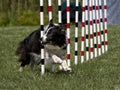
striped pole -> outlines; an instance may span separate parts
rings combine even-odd
[[[49,22],[52,18],[52,0],[48,0],[48,8],[49,18]]]
[[[102,4],[101,0],[99,0],[99,10],[100,8],[99,12],[100,10],[99,16],[100,14],[100,23],[101,35],[101,41],[102,49],[102,53],[106,52],[104,50],[104,38],[103,25],[103,21],[102,8]]]
[[[76,0],[76,5],[75,18],[75,64],[79,63],[78,62],[78,12],[79,0]]]
[[[41,33],[40,31],[41,35],[41,38],[43,36],[44,28],[44,9],[43,5],[44,7],[44,2],[43,1],[45,0],[40,0],[40,21]],[[43,75],[45,72],[45,68],[44,61],[45,63],[44,58],[44,46],[42,44],[41,51],[41,74]]]
[[[107,27],[107,3],[106,1],[108,0],[104,0],[104,16],[103,18],[102,5],[102,1],[100,0],[83,0],[82,13],[82,30],[81,47],[81,63],[85,62],[84,61],[84,55],[85,57],[84,53],[86,53],[86,60],[92,59],[94,57],[100,56],[102,54],[106,51],[108,50],[108,43],[107,30],[108,32]],[[83,46],[86,46],[86,50],[84,50],[85,47]],[[84,32],[85,34],[87,36],[84,36]],[[88,18],[89,16],[89,20]],[[105,34],[105,38],[104,36]]]
[[[88,0],[85,0],[85,23],[86,35],[86,59],[88,62],[89,58],[89,38],[88,25]]]
[[[48,9],[49,17],[49,21],[53,18],[52,15],[52,10],[53,12],[52,7],[52,0],[48,0]],[[51,71],[54,72],[54,65],[55,64],[51,63]]]
[[[62,22],[62,15],[61,4],[61,0],[58,0],[58,23],[61,24]]]
[[[95,6],[96,8],[95,4],[95,0],[92,0],[92,4],[93,8],[92,13],[93,13],[92,17],[93,15],[93,27],[94,39],[93,37],[94,41],[94,57],[97,57],[97,53],[98,55],[97,50],[97,38],[96,25],[96,13],[95,15],[96,11]]]
[[[70,0],[67,0],[67,5],[66,9],[67,13],[67,22],[66,26],[67,30],[67,44],[68,42],[67,49],[67,56],[68,62],[68,66],[70,66]]]
[[[108,39],[107,32],[108,34],[107,21],[107,0],[104,0],[104,27],[105,39],[105,51],[108,51]]]
[[[93,46],[93,24],[92,11],[93,9],[92,4],[92,0],[89,0],[89,7],[90,19],[89,23],[90,25],[90,59],[93,59],[93,51],[94,53]]]
[[[85,38],[84,34],[85,30],[85,1],[83,1],[82,10],[82,29],[81,42],[81,63],[85,62],[84,61],[84,48]]]
[[[99,24],[100,26],[99,13],[98,0],[94,0],[96,1],[96,17],[97,29],[98,42],[98,55],[101,55],[101,40],[100,36],[101,36],[100,28]]]

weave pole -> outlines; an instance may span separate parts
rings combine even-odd
[[[44,2],[43,1],[45,0],[40,0],[40,21],[41,33],[40,31],[41,35],[40,33],[41,37],[40,38],[43,36],[44,28],[44,9],[43,5],[44,7]],[[44,54],[44,46],[42,44],[41,51],[41,74],[43,75],[45,72],[45,66],[44,63],[45,65]]]
[[[84,61],[84,48],[85,38],[84,34],[85,30],[85,2],[83,0],[82,11],[82,29],[81,42],[81,63],[85,62]]]
[[[49,17],[49,21],[53,18],[52,13],[53,9],[52,4],[52,0],[48,0],[48,11]],[[51,71],[54,72],[54,64],[52,62],[51,67]]]
[[[89,0],[89,8],[90,18],[89,22],[90,26],[90,59],[93,59],[93,51],[94,53],[93,46],[93,19],[92,14],[93,16],[92,11],[93,9],[92,4],[92,0]]]
[[[108,51],[108,37],[107,32],[108,34],[107,21],[107,0],[104,0],[104,27],[105,39],[105,51]]]
[[[66,9],[67,13],[67,22],[66,26],[67,30],[67,44],[68,42],[67,49],[67,54],[68,66],[70,66],[70,0],[67,0],[67,5]]]
[[[101,0],[99,0],[99,9],[100,21],[100,25],[101,35],[101,39],[102,51],[102,55],[105,51],[104,46],[104,38],[103,25],[103,21],[102,8],[102,4]]]
[[[86,61],[90,60],[89,59],[89,37],[88,24],[88,0],[85,0],[85,25],[86,37]]]
[[[97,29],[97,33],[98,39],[97,37],[98,41],[98,47],[97,45],[98,49],[98,54],[100,57],[101,53],[101,38],[100,25],[99,12],[98,0],[95,0],[96,6],[96,17]]]
[[[107,26],[107,3],[106,1],[108,0],[83,0],[82,13],[82,28],[81,49],[81,62],[82,64],[85,60],[85,55],[86,57],[86,61],[90,60],[88,59],[93,59],[93,57],[101,56],[99,55],[106,53],[104,52],[108,50],[108,42],[107,31],[108,33]],[[102,7],[102,5],[102,1],[104,1],[104,11]],[[86,49],[86,50],[83,49],[87,48]],[[103,15],[104,12],[104,17]],[[85,46],[87,47],[84,47]],[[84,54],[85,53],[87,54]]]
[[[48,8],[49,18],[49,22],[52,18],[52,0],[48,0]]]
[[[94,13],[96,13],[95,9],[96,11],[95,6],[96,8],[95,4],[95,0],[92,0],[92,4],[93,8],[92,13],[93,13],[92,17],[93,15],[93,27],[94,39],[93,37],[94,45],[94,57],[97,57],[98,53],[97,52],[97,38],[96,25],[96,14]]]
[[[76,0],[76,4],[75,7],[76,5],[75,18],[75,64],[79,63],[78,62],[78,12],[79,4],[79,0]]]

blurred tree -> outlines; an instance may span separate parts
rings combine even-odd
[[[38,20],[34,22],[36,23],[37,21],[39,26],[39,0],[0,0],[0,23],[1,22],[0,26],[1,25],[3,24],[4,26],[4,21],[6,21],[5,24],[8,24],[8,26],[10,22],[10,25],[20,25],[22,22],[23,24],[26,19],[28,19],[28,21],[32,22],[32,20]],[[55,14],[58,13],[58,0],[52,0],[53,9],[53,13],[54,21],[57,22],[57,16],[59,16]],[[47,12],[48,6],[47,8],[48,4],[48,0],[44,0],[44,15],[45,19],[44,20],[46,24],[48,21],[48,10]],[[20,19],[24,17],[25,20],[20,20]],[[69,1],[73,2],[76,0],[71,0]],[[18,23],[17,20],[18,20],[22,21]],[[62,0],[62,2],[63,2],[67,0]],[[4,19],[2,19],[1,18],[3,18],[4,16]],[[4,20],[7,19],[9,20]],[[79,0],[81,1],[83,0]],[[26,22],[25,24],[27,24]]]

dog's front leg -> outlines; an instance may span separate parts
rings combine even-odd
[[[59,57],[55,55],[50,55],[52,56],[52,60],[53,60],[51,63],[51,71],[54,72],[54,63],[59,64],[63,63],[62,62],[62,61]]]
[[[54,63],[61,64],[63,61],[57,56],[56,55],[52,55],[53,64]]]
[[[34,67],[35,61],[31,60],[30,64],[30,68],[32,72]]]
[[[64,71],[70,71],[71,73],[71,68],[69,68],[65,59],[63,60],[57,56],[56,55],[52,55],[53,62],[56,63],[60,64],[59,68],[60,67],[61,70],[63,67]]]
[[[65,70],[63,71],[67,71],[71,72],[71,68],[67,65],[66,59],[65,61],[65,58],[61,64],[61,65],[60,69],[61,67]]]
[[[24,68],[26,64],[23,62],[22,62],[19,69],[20,72],[23,72]]]
[[[19,69],[19,72],[23,72],[24,69],[25,68],[21,66]]]

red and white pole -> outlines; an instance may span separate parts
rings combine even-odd
[[[67,0],[67,5],[66,9],[67,13],[67,22],[66,26],[67,30],[67,44],[68,42],[67,49],[67,54],[68,66],[70,66],[70,0]]]
[[[94,0],[96,1],[96,17],[97,29],[97,33],[98,39],[97,37],[98,41],[98,54],[100,57],[101,53],[101,38],[100,25],[99,12],[98,0]]]
[[[89,7],[90,19],[89,23],[90,25],[90,59],[93,59],[93,55],[94,57],[93,52],[94,52],[93,45],[93,19],[92,14],[93,16],[92,11],[93,9],[92,4],[92,0],[89,0]]]
[[[105,39],[105,51],[108,51],[108,37],[107,32],[108,34],[107,21],[107,0],[104,0],[104,27]]]
[[[53,9],[52,4],[52,0],[48,0],[48,8],[49,18],[49,22],[52,18],[53,19],[52,13]],[[54,64],[52,62],[51,67],[51,71],[54,72]]]
[[[101,36],[101,41],[102,49],[102,53],[106,52],[105,51],[104,46],[104,38],[103,25],[103,21],[102,8],[102,4],[101,0],[99,0],[99,10],[100,14],[99,12],[100,18],[100,24]]]
[[[84,36],[85,32],[85,0],[83,0],[82,11],[82,29],[81,42],[81,63],[85,62],[84,61],[84,59],[85,55],[84,57],[85,50],[84,52],[85,39],[85,34]]]
[[[52,18],[52,0],[48,0],[48,8],[49,18],[49,22]]]

